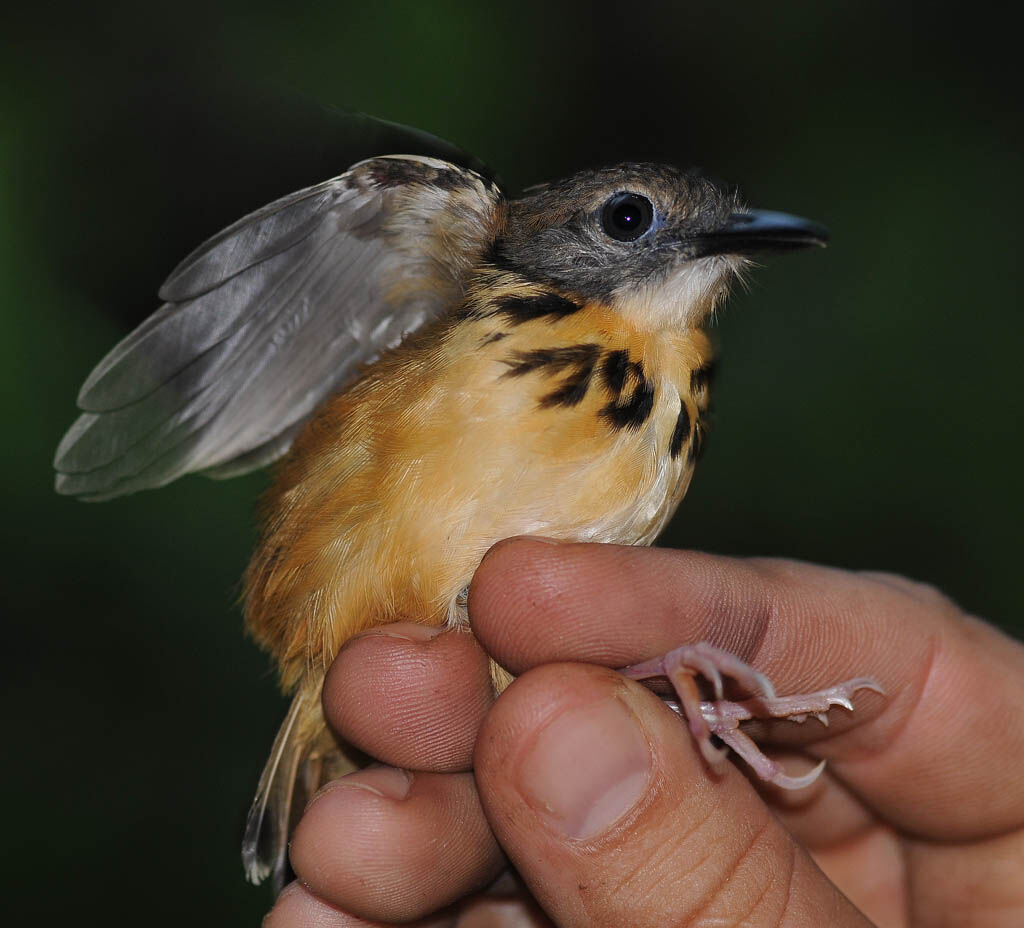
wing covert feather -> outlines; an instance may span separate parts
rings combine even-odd
[[[185,258],[159,291],[166,303],[112,350],[87,378],[77,401],[83,412],[62,440],[55,459],[58,492],[99,500],[170,482],[185,473],[203,471],[219,477],[243,473],[283,455],[302,425],[328,395],[343,387],[360,367],[460,301],[469,269],[491,240],[499,209],[501,191],[475,173],[434,159],[411,156],[387,156],[362,162],[336,178],[278,200],[229,227]]]

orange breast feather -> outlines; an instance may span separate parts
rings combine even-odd
[[[595,305],[555,323],[541,319],[507,329],[486,318],[450,320],[418,336],[375,363],[350,389],[328,401],[296,442],[264,503],[265,531],[247,575],[247,621],[254,636],[280,659],[285,686],[295,685],[307,670],[318,679],[346,639],[369,627],[402,619],[434,624],[460,621],[459,597],[487,549],[499,539],[521,534],[622,543],[650,543],[669,518],[687,488],[693,456],[669,453],[681,417],[697,426],[700,409],[690,393],[691,372],[707,365],[711,352],[704,333],[639,333],[625,328],[620,316]],[[650,392],[649,411],[636,429],[614,421],[649,400],[642,389]]]

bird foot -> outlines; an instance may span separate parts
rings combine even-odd
[[[883,693],[881,686],[870,677],[856,678],[816,692],[778,697],[770,679],[730,653],[706,643],[680,647],[662,656],[623,668],[619,672],[631,679],[668,678],[679,701],[666,700],[671,707],[684,716],[702,754],[709,764],[716,767],[724,761],[727,751],[714,746],[711,739],[713,735],[743,758],[760,778],[784,789],[800,789],[813,783],[825,767],[824,761],[804,776],[788,776],[778,763],[767,757],[750,737],[739,729],[740,722],[752,719],[787,719],[800,724],[812,716],[827,727],[829,709],[837,705],[853,712],[852,696],[861,688]],[[741,701],[731,701],[724,698],[724,677],[728,677],[754,696]],[[714,700],[702,700],[696,677],[707,679],[714,693]]]

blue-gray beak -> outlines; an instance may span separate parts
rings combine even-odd
[[[812,246],[824,247],[829,238],[828,230],[820,224],[785,213],[761,210],[747,210],[742,212],[731,213],[725,225],[716,230],[701,234],[696,240],[697,257],[703,257],[719,254],[730,254],[743,255],[784,252]]]

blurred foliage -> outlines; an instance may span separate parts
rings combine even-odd
[[[723,313],[719,334],[724,356],[711,447],[666,542],[737,554],[759,553],[900,572],[937,584],[969,608],[1020,632],[1017,531],[1022,519],[1020,406],[1014,377],[1024,344],[1020,259],[1022,118],[1014,32],[980,6],[947,19],[936,6],[865,2],[614,4],[339,3],[181,3],[170,6],[30,5],[4,30],[0,58],[0,237],[0,401],[7,426],[3,547],[6,619],[7,796],[12,798],[5,870],[24,891],[34,923],[76,922],[89,911],[108,924],[135,922],[144,903],[148,925],[254,923],[270,897],[243,884],[237,854],[242,818],[283,707],[267,661],[242,635],[237,583],[253,539],[253,505],[265,475],[220,484],[193,477],[159,491],[95,507],[55,497],[49,463],[85,374],[114,341],[151,312],[162,277],[204,237],[276,196],[341,172],[353,153],[334,108],[352,107],[436,132],[482,157],[512,188],[610,160],[652,158],[699,165],[743,186],[752,204],[809,215],[833,228],[833,248],[774,261]]]

